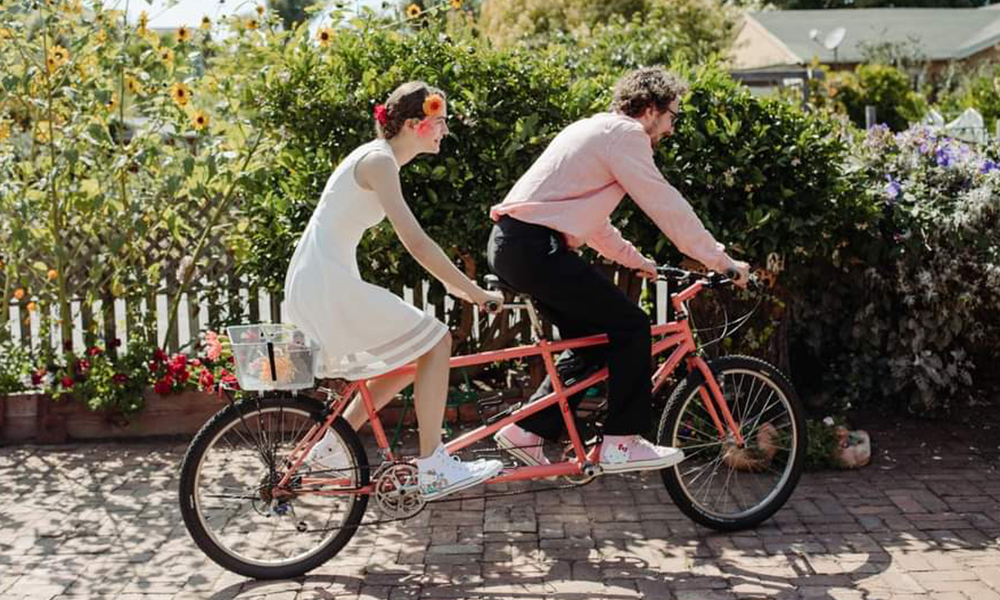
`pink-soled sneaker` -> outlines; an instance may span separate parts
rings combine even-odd
[[[494,436],[497,445],[527,465],[531,466],[548,465],[551,463],[544,454],[542,446],[544,439],[537,435],[525,430],[517,425],[512,423],[500,429]]]
[[[600,465],[604,472],[615,473],[634,471],[657,470],[672,466],[684,460],[684,452],[677,448],[654,445],[640,435],[616,436],[604,435],[600,455]]]

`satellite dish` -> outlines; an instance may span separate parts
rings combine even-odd
[[[846,29],[843,27],[838,27],[830,32],[825,38],[823,44],[826,49],[831,50],[835,50],[843,41],[846,34]]]
[[[815,41],[818,37],[820,32],[817,28],[813,28],[809,30],[809,35],[810,39]]]

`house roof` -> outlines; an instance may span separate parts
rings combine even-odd
[[[809,31],[814,28],[819,30],[818,42],[822,42],[825,36],[838,27],[846,28],[846,35],[837,50],[837,63],[860,63],[864,58],[861,51],[864,44],[917,40],[921,51],[928,60],[964,59],[1000,42],[1000,10],[972,8],[883,8],[879,9],[844,9],[761,11],[747,13],[747,25],[756,24],[764,29],[802,63],[808,63],[814,56],[824,63],[833,63],[834,53],[810,38]]]

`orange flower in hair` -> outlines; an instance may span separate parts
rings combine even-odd
[[[433,117],[438,116],[442,113],[444,106],[444,100],[439,94],[430,94],[425,99],[423,105],[423,112],[428,117]]]

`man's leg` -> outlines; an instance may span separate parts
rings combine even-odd
[[[609,333],[609,412],[605,432],[612,435],[642,433],[649,429],[651,393],[650,324],[647,315],[598,270],[570,251],[553,234],[551,240],[544,235],[532,237],[529,227],[523,236],[507,235],[499,225],[491,235],[489,257],[492,269],[513,288],[530,295],[558,314],[560,331],[582,330]],[[558,409],[554,408],[550,412],[554,412],[562,423]],[[545,431],[546,438],[552,432]]]

